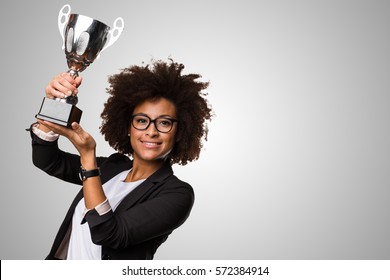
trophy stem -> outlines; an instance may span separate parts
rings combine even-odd
[[[76,105],[78,102],[78,97],[76,95],[73,95],[69,96],[65,98],[66,102],[67,103],[72,105]],[[73,79],[77,78],[79,75],[79,71],[73,70],[74,69],[70,69],[66,72],[69,73],[72,77]]]
[[[75,78],[74,79],[79,76],[79,72],[75,70],[71,69],[70,69],[66,72],[68,73],[73,77],[71,78]]]
[[[65,98],[66,99],[66,103],[73,105],[76,105],[78,102],[78,97],[76,95],[72,95]]]

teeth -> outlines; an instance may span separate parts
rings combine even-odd
[[[143,142],[145,145],[150,146],[157,146],[158,144],[159,143],[149,142]]]

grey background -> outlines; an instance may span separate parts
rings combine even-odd
[[[106,97],[107,77],[132,64],[148,63],[152,59],[166,59],[170,57],[186,65],[185,71],[201,73],[211,84],[207,91],[216,116],[209,125],[210,133],[199,160],[184,167],[175,166],[175,172],[182,179],[192,184],[196,192],[196,203],[188,221],[171,235],[158,251],[155,259],[390,259],[389,193],[390,143],[389,125],[390,1],[237,1],[156,1],[26,1],[0,1],[2,84],[1,118],[2,122],[0,212],[1,218],[0,259],[41,259],[45,257],[70,203],[78,189],[48,176],[32,165],[29,134],[24,131],[34,119],[40,105],[46,83],[55,75],[67,69],[57,25],[57,13],[64,4],[70,3],[73,12],[90,16],[112,25],[117,16],[125,19],[125,30],[121,38],[83,73],[84,81],[79,94],[79,107],[83,109],[82,126],[97,139],[99,155],[107,155],[113,151],[99,134],[100,116]],[[74,150],[63,138],[60,142],[63,149]]]

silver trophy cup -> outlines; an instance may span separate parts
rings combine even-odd
[[[70,14],[71,8],[68,4],[61,8],[58,17],[58,26],[63,39],[63,49],[65,49],[66,58],[69,70],[67,72],[75,78],[79,73],[87,68],[94,60],[100,56],[101,52],[113,44],[118,39],[122,32],[124,27],[124,22],[122,18],[117,18],[114,22],[114,26],[112,29],[105,24],[89,17],[77,14]],[[80,122],[82,111],[76,107],[77,101],[77,96],[68,96],[70,97],[51,99],[46,97],[44,98],[39,112],[36,116],[36,118],[49,121],[60,125],[70,127],[72,122]]]

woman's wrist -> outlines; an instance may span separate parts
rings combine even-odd
[[[97,164],[95,152],[91,153],[89,153],[84,155],[80,155],[80,162],[82,166],[85,170],[90,170],[95,169],[98,167]]]

